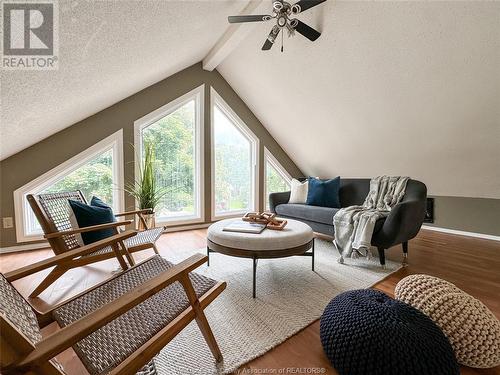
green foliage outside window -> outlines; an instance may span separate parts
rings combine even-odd
[[[53,193],[70,191],[81,190],[83,194],[88,200],[93,196],[97,196],[110,205],[113,206],[113,169],[112,165],[113,161],[113,154],[112,150],[108,150],[66,176],[51,186],[42,191],[41,193]]]
[[[195,101],[193,100],[144,129],[142,134],[143,145],[149,143],[155,146],[156,154],[155,172],[158,179],[158,186],[164,189],[165,193],[158,203],[156,210],[157,216],[161,217],[178,216],[194,214],[196,201],[195,190]]]
[[[157,179],[157,184],[164,192],[156,207],[157,216],[164,217],[194,214],[196,202],[195,188],[196,184],[195,165],[195,100],[192,100],[165,117],[144,129],[142,135],[143,145],[149,144],[154,145],[155,153],[154,173]],[[217,212],[250,209],[252,196],[251,147],[249,140],[240,133],[221,111],[217,107],[216,111],[217,119],[215,133],[215,199]],[[109,149],[43,191],[45,193],[81,190],[88,200],[94,195],[113,206],[113,191],[116,187],[113,181],[113,152]],[[268,193],[289,190],[289,183],[267,162],[266,184]]]
[[[217,144],[215,155],[215,192],[216,212],[220,212],[238,210],[246,210],[252,208],[250,207],[252,176],[251,171],[250,146],[246,140],[239,145],[229,144]]]
[[[214,109],[215,179],[215,213],[222,213],[232,211],[243,211],[252,209],[251,205],[252,193],[252,147],[250,141],[240,132],[232,121],[216,106]]]
[[[277,192],[281,192],[290,190],[290,185],[273,166],[270,162],[266,162],[266,188],[267,194]],[[266,208],[269,208],[269,197],[266,197]]]

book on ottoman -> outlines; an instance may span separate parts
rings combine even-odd
[[[266,227],[266,225],[264,224],[256,223],[241,221],[237,220],[239,221],[234,221],[229,224],[225,227],[224,226],[223,231],[233,232],[250,233],[258,234],[262,232]]]

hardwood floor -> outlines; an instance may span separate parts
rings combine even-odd
[[[374,286],[392,296],[395,286],[399,280],[410,274],[423,273],[437,276],[454,283],[460,288],[479,299],[500,319],[500,242],[447,234],[426,230],[422,230],[418,236],[409,243],[409,266],[396,272]],[[315,322],[271,351],[242,367],[240,373],[268,373],[277,373],[277,370],[284,369],[282,373],[287,374],[314,373],[307,369],[316,368],[324,374],[336,374],[323,353],[319,338],[319,322]],[[34,306],[42,310],[75,294],[109,277],[112,271],[118,268],[118,261],[108,260],[97,264],[70,271],[37,298],[31,301]],[[191,231],[165,234],[159,240],[158,247],[161,253],[167,255],[170,249],[197,249],[205,246],[206,230],[195,230]],[[6,272],[51,256],[51,250],[39,250],[29,252],[0,255],[0,272]],[[58,357],[69,375],[87,373],[72,350],[68,350]],[[49,271],[45,271],[13,283],[25,297]],[[477,374],[489,375],[500,374],[500,368],[480,370],[462,367],[461,373],[466,375]],[[387,251],[387,259],[401,260],[402,250],[398,247]],[[59,329],[53,324],[42,331],[46,335]],[[134,254],[136,259],[150,256],[149,251]]]

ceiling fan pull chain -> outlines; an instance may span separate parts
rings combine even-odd
[[[281,34],[281,52],[283,53],[284,50],[283,45],[283,41],[284,37],[283,39],[284,30]]]

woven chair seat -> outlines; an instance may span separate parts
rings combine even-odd
[[[107,253],[112,253],[113,251],[112,247],[110,246],[106,246],[96,251],[86,255],[82,256],[82,258],[99,255]]]
[[[37,319],[35,314],[31,307],[21,295],[6,279],[3,274],[0,274],[0,313],[12,322],[28,339],[35,346],[42,338]]]
[[[105,374],[114,368],[174,319],[189,306],[189,302],[182,286],[179,282],[175,282],[137,306],[77,343],[73,348],[91,375]],[[148,280],[166,271],[175,265],[157,255],[112,279],[97,288],[66,304],[54,311],[54,318],[61,327],[65,327],[86,315],[109,303]],[[197,295],[201,296],[216,284],[215,280],[191,272],[190,277]]]
[[[127,239],[124,242],[127,248],[131,248],[142,245],[147,244],[154,244],[159,237],[160,237],[163,232],[164,228],[160,227],[158,228],[154,228],[142,231],[137,233],[137,235]]]
[[[125,240],[124,243],[128,249],[135,247],[140,246],[147,244],[154,244],[159,237],[160,237],[163,232],[164,228],[154,228],[140,232],[135,236]],[[85,257],[94,256],[113,252],[112,246],[107,246],[94,252],[84,256]]]

